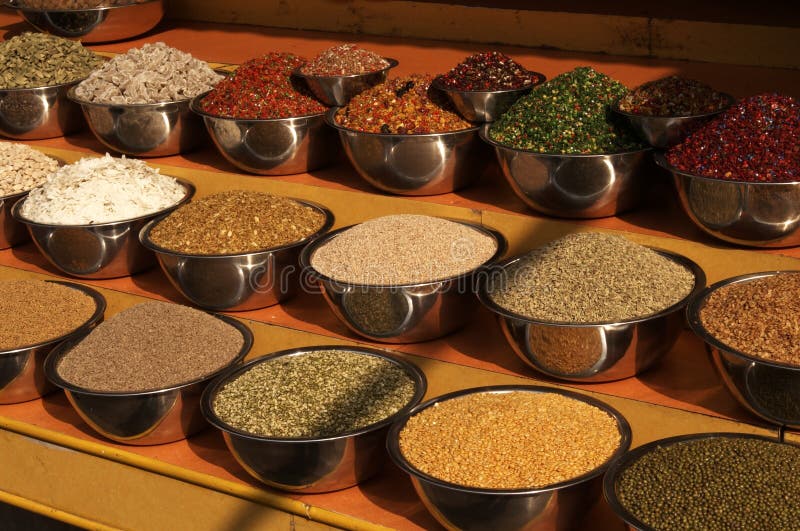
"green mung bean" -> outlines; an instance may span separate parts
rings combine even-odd
[[[84,47],[78,42],[42,33],[23,33],[0,43],[0,88],[29,88],[56,85],[76,81],[87,77],[89,73],[103,63],[103,59]]]

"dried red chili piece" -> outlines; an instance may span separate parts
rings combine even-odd
[[[447,73],[440,77],[441,82],[446,88],[465,91],[485,91],[518,89],[532,86],[543,81],[542,76],[536,73],[527,70],[512,59],[501,52],[492,51],[477,53],[466,58]]]

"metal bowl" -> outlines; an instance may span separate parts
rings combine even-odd
[[[61,281],[48,281],[66,286],[80,291],[91,297],[95,303],[95,311],[85,322],[74,330],[56,338],[33,345],[8,350],[0,351],[0,404],[8,404],[29,401],[40,397],[55,389],[46,378],[43,366],[45,359],[51,351],[63,341],[76,337],[81,337],[102,320],[106,307],[106,300],[100,293],[93,289],[79,284]]]
[[[79,106],[67,97],[68,91],[82,80],[78,80],[63,84],[31,88],[0,88],[0,135],[19,140],[34,140],[60,137],[80,130],[84,126]]]
[[[440,396],[417,406],[393,425],[387,438],[387,447],[393,462],[409,476],[416,491],[428,511],[447,529],[477,529],[514,531],[531,530],[555,530],[578,529],[587,512],[601,496],[602,475],[612,460],[623,454],[630,447],[631,433],[629,424],[619,412],[602,402],[590,397],[562,389],[536,386],[514,386],[510,385],[467,389]],[[559,483],[540,488],[507,490],[466,487],[447,482],[428,475],[416,468],[405,459],[399,445],[399,435],[411,416],[447,400],[471,394],[486,393],[506,393],[514,391],[561,394],[602,409],[616,420],[621,439],[619,448],[605,464],[581,476]]]
[[[383,191],[400,195],[434,195],[452,192],[468,185],[481,174],[488,164],[489,156],[479,139],[478,126],[451,132],[423,134],[391,134],[369,133],[343,127],[336,123],[335,115],[339,108],[332,108],[325,116],[325,121],[338,132],[348,158],[360,176],[373,186]]]
[[[11,211],[15,204],[28,195],[29,191],[24,191],[16,194],[0,197],[0,249],[4,249],[9,248],[29,240],[29,233],[25,226],[13,218]]]
[[[191,182],[177,178],[175,179],[184,186],[186,193],[182,200],[171,206],[156,212],[135,218],[106,223],[73,225],[60,225],[34,222],[21,215],[20,210],[26,199],[17,202],[11,210],[12,218],[26,226],[36,246],[45,258],[60,271],[75,277],[95,279],[105,279],[131,275],[151,267],[156,261],[153,253],[142,245],[137,237],[142,227],[150,220],[171,211],[191,199],[195,192],[195,187]]]
[[[172,285],[188,300],[201,308],[218,311],[242,311],[258,309],[277,304],[290,297],[297,289],[298,257],[303,246],[326,233],[334,223],[334,216],[327,208],[307,201],[294,199],[303,204],[316,209],[325,216],[324,224],[317,232],[299,241],[263,251],[222,255],[201,255],[181,253],[160,247],[150,239],[150,232],[166,215],[154,219],[146,224],[139,233],[140,242],[146,248],[154,252],[162,269]]]
[[[132,445],[150,445],[163,444],[183,439],[203,429],[207,425],[201,413],[200,401],[203,390],[211,380],[242,361],[252,346],[253,336],[248,327],[233,318],[223,315],[213,315],[241,332],[244,342],[241,350],[229,364],[210,375],[167,388],[140,392],[102,392],[83,388],[66,381],[58,374],[57,367],[62,358],[87,335],[85,334],[72,338],[60,344],[45,360],[44,370],[49,381],[63,389],[70,403],[82,419],[100,435],[116,442]]]
[[[315,97],[327,106],[342,106],[347,105],[351,98],[369,88],[384,82],[390,69],[396,67],[399,63],[395,59],[384,57],[383,59],[390,64],[378,71],[349,75],[324,76],[305,74],[301,71],[302,67],[297,68],[292,74],[296,77],[304,80],[309,89]]]
[[[6,0],[5,6],[15,10],[31,25],[41,31],[62,37],[78,39],[85,43],[109,42],[129,39],[147,32],[154,28],[162,18],[164,14],[163,0],[146,0],[121,6],[101,7],[71,10],[67,9],[41,9],[25,7],[25,3],[18,0]]]
[[[536,72],[530,72],[536,76],[536,80],[529,86],[517,89],[472,91],[458,90],[447,87],[443,84],[440,77],[436,77],[430,85],[435,89],[447,95],[460,114],[468,121],[481,123],[495,121],[504,113],[522,96],[529,93],[536,86],[544,82],[546,78],[543,74]]]
[[[202,399],[202,410],[208,422],[220,430],[230,451],[239,464],[251,475],[268,486],[287,491],[309,493],[327,492],[347,488],[366,480],[380,472],[386,460],[386,434],[391,424],[420,402],[427,389],[427,381],[422,371],[412,363],[391,357],[383,351],[373,349],[336,345],[305,347],[282,351],[253,360],[243,366],[227,372],[209,385]],[[260,436],[248,433],[231,426],[219,418],[214,411],[213,404],[217,394],[225,384],[256,365],[270,362],[278,358],[288,356],[301,356],[307,352],[320,350],[345,350],[382,358],[402,368],[416,385],[416,392],[408,405],[386,419],[353,432],[322,438],[285,439]]]
[[[646,370],[670,350],[679,337],[684,324],[684,309],[692,298],[704,288],[706,280],[704,272],[696,263],[681,255],[654,248],[659,254],[683,266],[694,274],[695,280],[694,288],[687,296],[673,305],[653,315],[619,322],[597,323],[568,323],[550,322],[528,318],[501,307],[489,295],[489,285],[496,276],[504,275],[506,269],[523,257],[512,258],[499,264],[488,275],[482,275],[478,293],[479,300],[497,316],[506,339],[520,359],[539,372],[556,379],[579,382],[606,382],[632,377]]]
[[[646,186],[646,173],[651,164],[650,148],[626,152],[603,154],[549,154],[513,148],[499,143],[488,137],[488,130],[491,124],[485,124],[480,132],[480,138],[495,148],[496,156],[505,177],[515,194],[529,207],[546,215],[569,218],[598,218],[612,216],[631,209],[637,205]]]
[[[487,262],[478,268],[460,275],[436,281],[409,284],[389,285],[367,285],[338,281],[326,276],[314,269],[311,262],[315,251],[351,227],[345,227],[329,233],[306,246],[300,256],[301,270],[308,276],[305,280],[318,284],[326,301],[337,318],[355,333],[371,340],[387,343],[410,343],[426,341],[446,335],[464,326],[472,317],[477,308],[474,297],[477,278],[481,276],[483,269],[490,266],[503,255],[507,247],[505,238],[497,231],[471,223],[461,222],[493,238],[497,244],[497,251]]]
[[[734,181],[710,178],[683,172],[670,165],[662,154],[655,154],[655,160],[657,164],[671,173],[675,184],[682,209],[696,226],[711,236],[730,243],[754,247],[787,247],[800,245],[800,182],[778,183]]]

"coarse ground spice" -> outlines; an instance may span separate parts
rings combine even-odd
[[[400,366],[376,356],[345,350],[317,350],[297,355],[283,356],[254,365],[222,387],[214,399],[213,408],[220,419],[236,429],[258,436],[289,439],[330,437],[352,432],[384,420],[409,404],[415,393],[415,383]]]
[[[497,250],[497,243],[492,237],[469,226],[444,219],[420,215],[393,215],[376,218],[354,226],[340,233],[315,250],[310,261],[313,268],[324,275],[337,281],[357,284],[386,286],[437,281],[467,273],[486,263]]]
[[[0,88],[29,88],[56,85],[77,81],[86,77],[103,63],[103,59],[84,47],[79,42],[43,33],[31,33],[27,32],[4,41],[0,42]]]
[[[692,529],[719,530],[743,529],[761,531],[797,529],[800,511],[800,447],[760,439],[721,437],[686,441],[660,446],[645,454],[630,465],[620,476],[616,485],[617,496],[624,507],[645,524],[660,531],[680,531]]]
[[[213,194],[189,203],[177,209],[152,228],[149,238],[157,245],[169,250],[190,254],[209,255],[243,253],[265,250],[300,241],[318,231],[325,223],[325,216],[317,209],[288,198],[252,191],[234,190]]]
[[[137,392],[161,389],[193,381],[211,374],[231,363],[241,350],[244,340],[240,331],[219,319],[199,310],[171,303],[152,301],[136,305],[120,312],[98,326],[60,360],[56,370],[65,381],[88,390],[103,392]]]
[[[449,132],[471,128],[471,124],[463,120],[455,111],[451,103],[441,92],[429,89],[432,79],[429,75],[413,74],[409,76],[394,78],[368,89],[352,98],[348,104],[336,113],[335,122],[343,127],[365,132],[389,134],[419,134]]]
[[[728,97],[702,82],[673,75],[645,83],[636,88],[621,98],[619,102],[619,109],[629,113],[646,116],[688,116],[712,113],[723,109],[731,104]]]
[[[610,112],[610,105],[629,91],[624,85],[589,67],[578,67],[535,87],[533,91],[517,100],[508,111],[493,123],[489,131],[489,137],[497,142],[514,148],[554,154],[596,154],[621,152],[641,149],[645,147],[625,120],[617,118]]]
[[[32,345],[57,338],[73,331],[88,321],[97,308],[93,298],[77,289],[51,282],[31,280],[0,281],[0,351]]]
[[[598,407],[557,393],[516,391],[501,393],[476,393],[445,400],[412,416],[400,433],[399,443],[402,454],[411,465],[432,477],[467,487],[494,489],[517,489],[542,487],[571,479],[594,470],[608,461],[620,445],[621,437],[616,420]]]
[[[752,182],[794,182],[800,180],[800,150],[797,140],[800,135],[800,103],[794,98],[777,94],[760,94],[740,101],[692,133],[681,143],[669,149],[666,154],[668,162],[677,169],[689,173],[719,179]]]
[[[389,66],[388,62],[376,53],[359,47],[355,44],[346,43],[325,49],[309,62],[300,68],[302,74],[316,76],[345,76],[361,74],[379,71]]]
[[[543,81],[543,77],[539,74],[527,70],[505,54],[495,51],[477,53],[467,57],[460,63],[439,78],[443,86],[447,88],[462,91],[488,91],[518,89],[529,87]]]
[[[25,144],[9,142],[0,142],[0,197],[17,194],[30,190],[44,182],[49,174],[58,168],[58,161]]]
[[[582,323],[606,323],[640,318],[657,313],[679,302],[690,294],[695,284],[694,274],[682,265],[667,258],[648,248],[618,236],[588,232],[571,234],[532,251],[494,277],[489,284],[489,295],[496,304],[510,311],[532,319],[551,322]]]

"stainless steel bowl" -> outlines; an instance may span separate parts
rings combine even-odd
[[[655,160],[657,164],[671,173],[675,184],[682,209],[696,226],[711,236],[730,243],[754,247],[787,247],[800,245],[800,182],[778,183],[731,181],[700,176],[681,171],[671,166],[662,154],[655,154]]]
[[[36,140],[63,136],[80,130],[84,125],[79,106],[67,97],[68,91],[81,80],[63,84],[31,88],[0,88],[0,135],[19,140]]]
[[[164,14],[163,0],[146,0],[124,5],[70,10],[66,9],[40,9],[25,7],[25,1],[7,0],[5,6],[15,10],[32,26],[41,31],[62,37],[78,39],[85,43],[109,42],[129,39],[147,32],[154,28],[162,18]]]
[[[468,185],[481,174],[491,160],[478,137],[478,127],[443,133],[419,134],[387,134],[371,133],[345,128],[336,123],[335,115],[339,108],[332,108],[325,116],[326,122],[338,132],[348,158],[360,176],[373,186],[383,191],[400,195],[434,195],[452,192]]]
[[[629,424],[620,413],[606,404],[590,397],[562,389],[536,386],[491,386],[463,390],[437,397],[416,407],[393,425],[387,438],[387,447],[391,458],[398,467],[408,474],[417,493],[428,511],[447,529],[520,531],[525,530],[555,530],[578,529],[588,511],[601,496],[602,476],[611,461],[626,452],[631,443],[631,432]],[[601,466],[583,475],[570,480],[540,488],[507,490],[466,487],[447,482],[428,475],[416,468],[404,458],[399,445],[399,435],[409,418],[423,410],[450,399],[476,393],[506,393],[515,391],[538,393],[556,393],[584,402],[601,409],[615,419],[620,435],[620,446],[608,461]]]
[[[306,347],[286,350],[253,360],[243,366],[227,372],[210,384],[202,398],[202,411],[208,421],[221,431],[228,447],[239,464],[251,475],[268,486],[287,491],[309,493],[327,492],[347,488],[366,480],[380,472],[386,460],[386,434],[391,424],[420,402],[426,391],[427,381],[422,371],[412,363],[389,356],[383,351],[366,348],[334,345]],[[258,364],[267,363],[284,356],[301,356],[307,352],[319,350],[347,350],[378,357],[393,363],[403,369],[416,385],[416,391],[408,405],[386,419],[356,431],[335,436],[320,438],[288,439],[272,438],[250,434],[227,424],[216,415],[213,406],[216,396],[225,384]]]
[[[207,425],[201,412],[200,401],[203,390],[211,380],[242,361],[252,346],[253,336],[248,327],[233,318],[222,315],[214,316],[237,329],[242,335],[244,342],[240,352],[227,366],[207,376],[185,383],[162,389],[138,392],[101,392],[83,388],[64,380],[59,374],[57,368],[62,358],[87,335],[86,334],[64,341],[45,359],[44,370],[48,380],[63,389],[70,403],[82,419],[95,431],[104,437],[117,442],[132,445],[150,445],[163,444],[183,439],[203,429]]]
[[[325,216],[324,224],[318,231],[302,240],[264,251],[223,255],[195,255],[176,252],[160,247],[150,239],[150,231],[166,216],[161,216],[147,223],[139,233],[139,239],[144,247],[154,252],[162,269],[172,285],[188,300],[201,308],[218,311],[242,311],[258,309],[277,304],[290,297],[297,290],[298,257],[303,246],[325,234],[333,224],[334,216],[327,208],[307,201],[294,199],[317,210]]]
[[[460,222],[493,238],[497,244],[497,251],[487,262],[477,269],[460,275],[437,281],[396,285],[369,285],[341,282],[328,277],[317,271],[312,264],[313,255],[318,249],[351,227],[345,227],[329,233],[306,246],[300,256],[301,269],[307,276],[305,282],[318,284],[326,301],[335,315],[353,332],[370,340],[388,343],[410,343],[426,341],[446,335],[464,326],[472,317],[477,307],[474,297],[477,280],[506,250],[506,240],[499,232],[472,223]]]
[[[183,199],[174,205],[151,214],[121,221],[94,224],[72,225],[63,225],[39,223],[26,218],[19,212],[25,200],[18,201],[11,210],[12,218],[26,226],[36,246],[45,258],[59,270],[69,275],[82,278],[105,279],[131,275],[155,265],[156,260],[152,252],[139,242],[138,235],[142,227],[150,220],[171,211],[191,199],[195,192],[195,187],[191,182],[176,178],[186,189],[186,194]]]
[[[536,72],[532,72],[536,77],[536,81],[529,86],[518,89],[471,91],[458,90],[447,87],[443,84],[440,77],[434,79],[431,86],[447,95],[459,113],[468,121],[481,123],[495,121],[504,113],[522,96],[529,93],[533,88],[547,80],[543,74]]]
[[[533,368],[549,377],[576,382],[604,382],[632,377],[646,370],[667,353],[678,339],[684,324],[684,309],[692,298],[705,287],[706,278],[704,272],[696,263],[685,257],[671,252],[655,249],[661,255],[683,266],[694,274],[695,282],[693,290],[679,302],[653,315],[619,322],[599,323],[566,323],[550,322],[527,318],[499,306],[489,295],[489,288],[494,279],[505,274],[505,270],[523,257],[516,257],[500,263],[486,275],[482,275],[478,295],[481,302],[497,316],[506,339],[520,359]]]
[[[296,69],[292,74],[298,78],[304,80],[312,94],[323,103],[328,106],[345,106],[352,97],[371,87],[384,82],[390,69],[396,67],[399,63],[395,59],[384,57],[383,59],[390,64],[386,67],[377,71],[351,75],[324,76],[305,74],[301,71],[302,67]]]
[[[0,197],[0,249],[5,249],[23,243],[29,239],[29,233],[25,226],[13,218],[11,211],[15,204],[29,194],[27,191],[2,197]]]
[[[29,401],[40,397],[55,389],[46,378],[43,366],[46,358],[50,352],[62,342],[75,337],[81,337],[102,320],[106,307],[106,300],[99,292],[83,285],[61,281],[47,281],[63,285],[80,291],[91,297],[95,303],[95,311],[85,322],[74,330],[59,337],[33,345],[8,350],[0,351],[0,404],[8,404]]]

